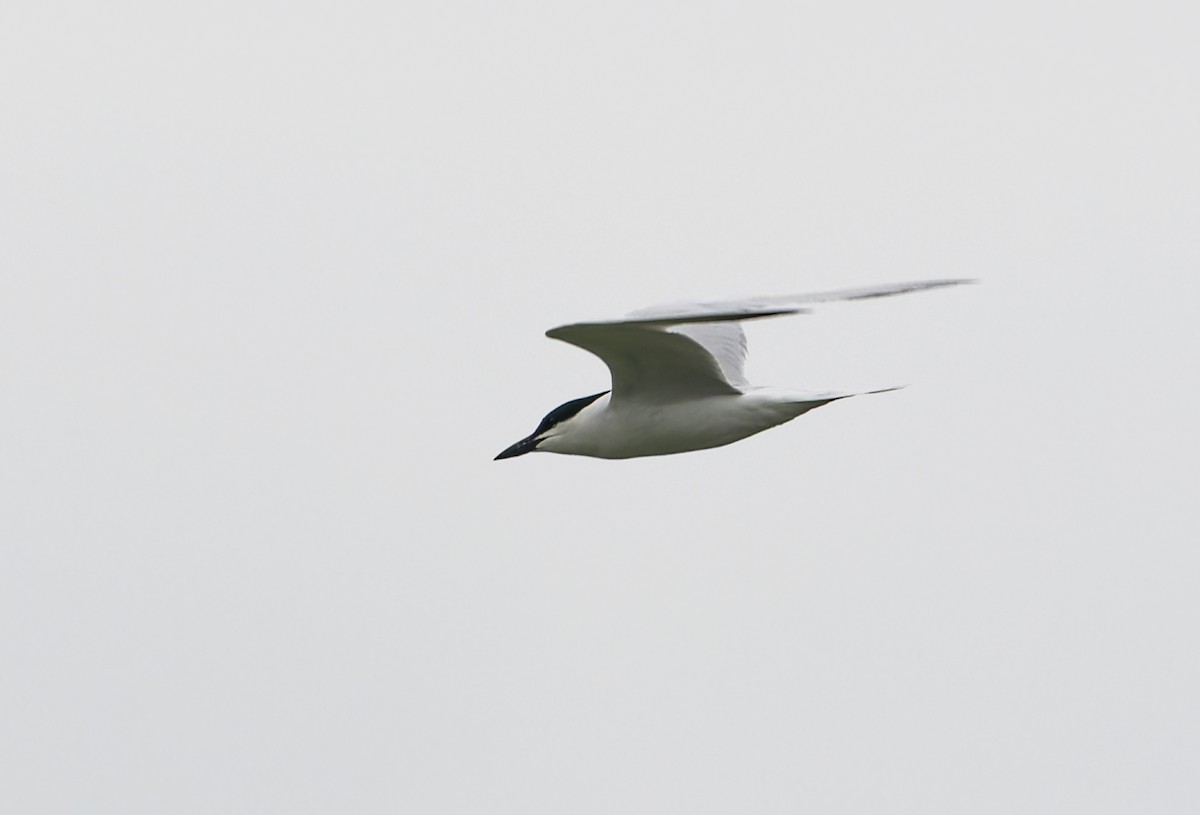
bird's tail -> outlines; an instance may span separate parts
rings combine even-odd
[[[906,385],[900,385],[865,391],[842,391],[796,395],[791,403],[800,410],[794,415],[800,415],[808,411],[839,400],[855,396],[884,393],[903,389]]]
[[[858,390],[834,391],[796,394],[796,401],[817,401],[823,404],[854,396],[878,394],[895,391],[906,387],[906,384],[864,391]]]
[[[849,393],[845,396],[864,395],[869,395],[896,391],[904,388],[908,385],[899,385],[861,392]]]

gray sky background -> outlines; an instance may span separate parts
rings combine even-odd
[[[0,351],[1,355],[0,805],[19,813],[1178,813],[1200,811],[1200,559],[1195,505],[1200,281],[1200,11],[1194,2],[826,3],[16,3],[0,9]],[[852,304],[750,327],[752,380],[800,387],[913,385],[901,392],[846,401],[723,450],[611,463],[546,455],[491,461],[559,402],[606,387],[600,362],[540,335],[548,326],[677,299],[786,293],[934,277],[980,277],[983,285]]]

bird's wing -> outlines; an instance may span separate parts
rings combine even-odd
[[[968,279],[943,279],[871,286],[815,293],[749,298],[740,300],[676,303],[643,308],[626,315],[624,322],[658,322],[674,324],[718,322],[749,319],[801,312],[807,304],[886,297],[916,291],[976,282]]]
[[[726,378],[716,358],[703,346],[687,336],[667,330],[661,323],[627,322],[615,321],[566,325],[549,330],[547,336],[573,344],[598,356],[610,368],[613,400],[670,401],[704,396],[741,393]]]
[[[805,304],[874,298],[970,282],[966,280],[931,280],[808,294],[752,298],[741,300],[669,304],[640,309],[619,320],[569,324],[546,331],[548,337],[571,343],[598,356],[610,367],[613,399],[632,398],[662,400],[720,394],[736,394],[746,383],[742,372],[747,345],[739,321],[807,312]]]

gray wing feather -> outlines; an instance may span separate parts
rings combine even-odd
[[[814,293],[751,298],[740,300],[666,304],[639,309],[628,314],[620,322],[660,322],[666,324],[700,323],[742,320],[806,312],[811,310],[803,308],[806,304],[867,299],[890,296],[917,291],[976,282],[963,279],[946,279],[881,285]]]

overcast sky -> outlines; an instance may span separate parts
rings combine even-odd
[[[1200,525],[1196,521],[1200,274],[1200,8],[1194,2],[554,3],[547,2],[53,3],[13,0],[0,11],[0,808],[9,813],[997,813],[1180,813],[1200,811]],[[801,388],[911,386],[899,392],[848,400],[724,449],[616,463],[544,454],[491,461],[558,403],[608,387],[603,364],[542,334],[547,327],[671,300],[777,294],[945,276],[979,278],[982,284],[838,306],[749,326],[751,380]]]

